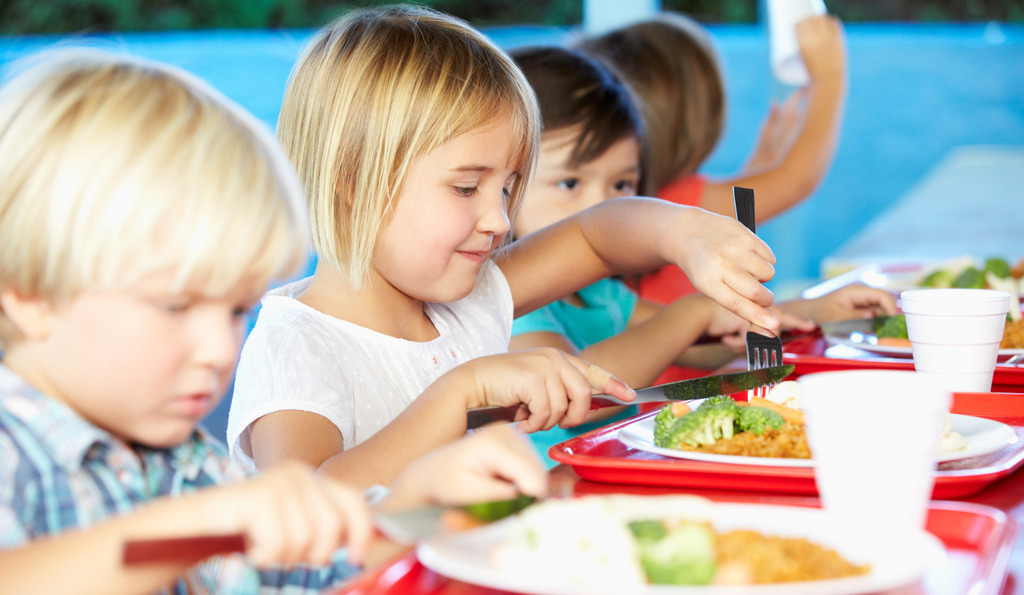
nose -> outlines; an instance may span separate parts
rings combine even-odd
[[[479,231],[496,236],[503,236],[508,233],[510,226],[510,222],[507,209],[507,200],[503,191],[498,196],[497,200],[486,200],[478,219],[477,227]]]
[[[230,312],[210,312],[208,316],[198,317],[195,326],[193,336],[195,348],[195,358],[200,365],[208,367],[217,372],[233,369],[236,362],[242,339],[244,321],[236,317]]]

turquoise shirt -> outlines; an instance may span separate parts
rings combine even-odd
[[[638,302],[638,296],[618,279],[604,279],[580,290],[577,294],[583,302],[582,306],[575,305],[566,300],[554,302],[514,320],[511,335],[516,336],[533,332],[549,332],[561,335],[571,342],[577,350],[582,350],[591,345],[620,334],[625,330]],[[531,442],[544,461],[551,467],[556,463],[546,456],[550,447],[582,433],[608,424],[614,421],[636,414],[635,405],[614,417],[568,429],[555,427],[550,430],[530,434]]]
[[[130,448],[107,432],[87,422],[67,406],[39,392],[11,370],[0,364],[0,548],[16,548],[34,540],[89,526],[160,497],[178,496],[211,486],[243,480],[247,474],[228,458],[225,445],[200,430],[180,445],[168,449]],[[162,593],[273,594],[310,594],[341,586],[359,570],[345,563],[345,550],[338,550],[331,565],[320,568],[253,568],[241,554],[212,557],[190,569]]]

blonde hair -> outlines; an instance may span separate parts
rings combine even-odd
[[[656,192],[678,178],[693,174],[713,150],[721,135],[725,116],[725,95],[719,63],[708,32],[692,19],[678,13],[662,13],[657,18],[635,24],[580,42],[579,48],[614,69],[633,90],[640,99],[647,135],[649,161],[647,183],[649,189]]]
[[[0,290],[60,303],[86,288],[123,289],[156,270],[174,270],[173,292],[198,282],[209,295],[223,295],[241,282],[263,283],[292,272],[308,257],[308,230],[299,183],[286,158],[265,127],[199,79],[171,67],[94,50],[66,49],[42,55],[26,64],[23,71],[0,90],[0,260]],[[18,336],[10,321],[0,311],[0,343]]]
[[[353,12],[320,30],[302,55],[288,83],[278,123],[278,136],[306,189],[314,244],[320,259],[346,271],[357,288],[365,281],[378,238],[414,160],[447,141],[504,116],[512,121],[515,140],[509,159],[518,162],[520,175],[511,190],[509,213],[513,218],[532,174],[539,136],[540,116],[531,87],[507,55],[475,29],[455,18],[423,7],[401,6]]]

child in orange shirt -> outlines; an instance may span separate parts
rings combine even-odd
[[[722,132],[726,101],[718,59],[707,31],[687,16],[666,12],[654,19],[634,24],[580,42],[580,49],[605,63],[617,72],[638,97],[646,129],[649,158],[645,173],[645,191],[674,203],[701,207],[713,212],[734,216],[732,186],[752,188],[757,196],[756,217],[762,222],[797,204],[812,193],[827,173],[836,152],[848,88],[845,46],[842,24],[832,15],[821,15],[799,22],[795,32],[811,81],[780,108],[773,106],[749,163],[742,172],[722,179],[710,179],[696,172],[715,147]],[[642,297],[665,305],[695,290],[679,267],[669,267],[641,276],[636,287]]]

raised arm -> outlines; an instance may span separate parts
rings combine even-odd
[[[577,353],[580,357],[611,372],[632,386],[640,387],[649,386],[669,365],[690,361],[683,358],[684,354],[692,349],[695,341],[703,334],[724,334],[736,332],[746,323],[734,315],[725,316],[726,312],[704,296],[690,295],[664,307],[643,301],[639,302],[627,329],[619,334],[588,346]],[[509,348],[518,349],[543,346],[556,347],[575,353],[575,347],[561,334],[550,332],[532,332],[513,337]],[[720,357],[714,361],[722,365],[733,352],[719,347]],[[721,323],[726,321],[734,322],[732,326]]]
[[[773,163],[763,163],[764,159],[757,159],[757,167],[730,178],[709,181],[705,186],[700,205],[713,212],[730,215],[734,212],[732,186],[752,187],[757,193],[757,217],[759,221],[768,219],[791,207],[811,194],[824,178],[832,163],[838,143],[848,88],[846,51],[842,23],[832,15],[823,15],[803,21],[796,26],[802,55],[810,76],[810,83],[802,90],[800,99],[806,104],[803,123],[788,149]],[[783,127],[793,120],[788,114],[775,115]],[[774,134],[767,130],[762,134]]]
[[[780,320],[766,308],[774,301],[771,292],[761,284],[774,276],[774,256],[766,244],[732,218],[648,198],[611,199],[553,225],[528,235],[503,249],[496,257],[511,288],[517,317],[607,276],[648,271],[670,263],[679,265],[703,294],[743,318],[768,329],[777,329]]]

